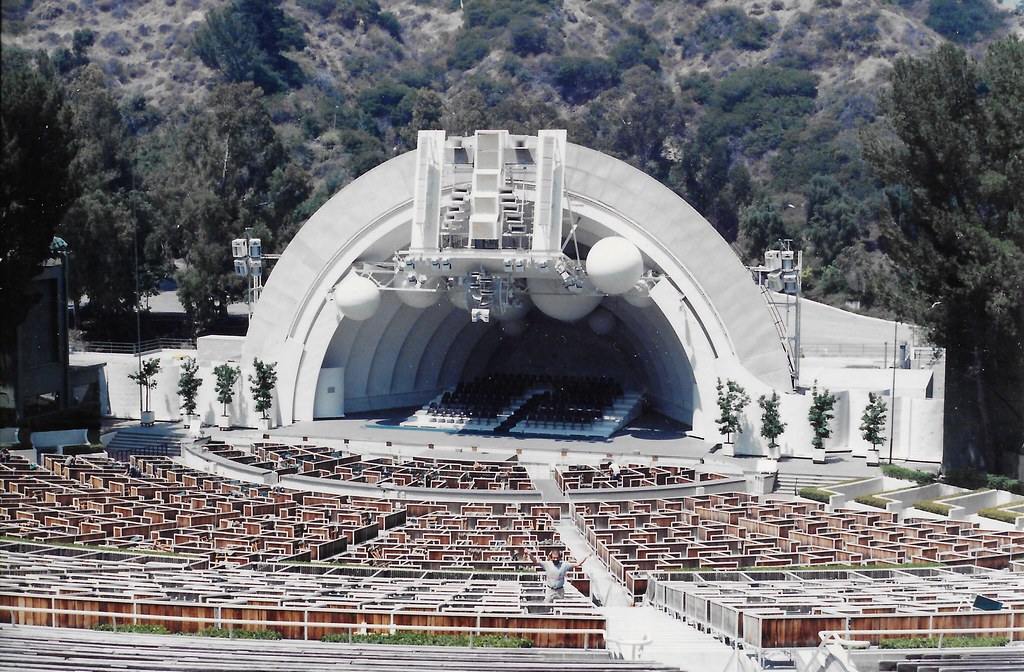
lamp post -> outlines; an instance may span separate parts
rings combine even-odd
[[[244,238],[234,239],[231,244],[235,272],[237,276],[245,277],[247,282],[246,297],[248,319],[251,323],[253,302],[259,298],[259,293],[262,288],[262,250],[261,239],[252,237],[252,227],[246,227]]]
[[[894,434],[895,420],[895,390],[898,344],[897,346],[898,330],[898,319],[894,324],[893,357],[893,366],[890,398],[891,402],[890,418],[889,422],[890,426],[889,451],[888,463],[891,465],[893,461]]]

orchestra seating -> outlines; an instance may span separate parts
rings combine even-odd
[[[400,458],[368,458],[352,453],[314,445],[288,445],[264,441],[253,443],[250,452],[224,444],[210,443],[205,446],[213,454],[253,467],[272,470],[279,473],[378,485],[391,484],[395,486],[479,490],[532,490],[533,486],[524,467],[515,462],[492,462],[441,460],[420,457]]]
[[[492,374],[469,382],[461,382],[453,389],[447,391],[401,424],[405,427],[542,435],[608,437],[638,414],[642,395],[634,392],[625,393],[618,383],[606,377],[526,374]]]
[[[581,490],[595,490],[615,488],[651,488],[683,485],[721,479],[723,476],[711,472],[697,471],[689,467],[672,465],[641,465],[633,464],[621,466],[617,474],[610,468],[610,462],[598,467],[587,465],[558,466],[555,471],[555,480],[562,492],[570,493]]]
[[[309,642],[304,643],[193,637],[176,637],[19,626],[4,628],[0,641],[0,671],[88,669],[97,672],[144,672],[189,670],[197,672],[250,672],[254,670],[274,670],[280,672],[378,672],[385,670],[405,669],[420,672],[477,672],[481,670],[533,672],[660,672],[679,669],[650,662],[611,660],[605,651],[405,646]]]
[[[899,521],[894,513],[847,510],[828,512],[820,502],[759,501],[755,496],[739,493],[607,502],[572,502],[571,510],[574,523],[612,573],[637,595],[645,593],[648,572],[673,570],[762,568],[813,565],[882,563],[891,564],[934,562],[1008,568],[1012,555],[1024,553],[1024,531],[992,532],[962,521],[915,519]]]
[[[928,636],[930,631],[990,628],[995,630],[983,634],[1010,636],[1004,628],[1018,626],[1024,618],[1024,597],[1020,575],[970,565],[955,567],[910,567],[899,569],[832,569],[787,571],[673,572],[654,575],[648,588],[648,601],[706,631],[733,641],[742,638],[747,644],[764,649],[817,646],[821,641],[820,632],[835,632],[844,639],[877,643],[883,638]],[[973,604],[978,595],[998,603],[998,610],[983,610]],[[884,629],[884,634],[863,632]]]

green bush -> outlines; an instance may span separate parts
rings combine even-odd
[[[912,481],[920,485],[927,485],[935,482],[937,475],[927,472],[908,468],[897,465],[882,465],[882,471],[884,475],[893,478]]]
[[[1004,17],[991,0],[930,0],[925,24],[947,39],[962,44],[969,44],[991,33],[1002,25]]]
[[[799,496],[808,499],[824,503],[828,503],[832,495],[835,494],[818,488],[809,487],[805,488],[801,488],[798,492]]]
[[[948,516],[951,507],[950,505],[941,503],[934,500],[920,500],[914,503],[914,508],[944,516]]]
[[[1009,640],[1005,637],[985,637],[954,636],[942,638],[942,648],[989,647],[1005,646]],[[882,639],[879,643],[879,648],[885,649],[939,648],[939,638],[933,637],[908,637],[904,638]]]
[[[112,624],[99,624],[93,627],[93,630],[110,632],[114,631],[118,632],[148,634],[171,634],[167,628],[161,625],[139,624],[120,624],[116,627]]]
[[[325,642],[384,644],[419,646],[457,646],[461,647],[470,646],[469,635],[440,635],[430,633],[407,631],[391,633],[367,634],[352,635],[350,640],[348,634],[329,634],[321,638]],[[532,640],[502,635],[488,634],[473,637],[473,645],[477,647],[498,648],[529,648],[533,646]]]
[[[1000,507],[990,507],[978,511],[978,515],[1010,524],[1015,524],[1018,517],[1024,514],[1007,510]]]
[[[244,629],[235,629],[233,632],[226,628],[216,627],[207,627],[196,632],[194,636],[220,638],[228,638],[260,640],[278,640],[282,639],[281,633],[275,630],[263,629],[252,630]]]
[[[854,501],[869,506],[885,510],[887,504],[892,501],[875,495],[866,495],[864,496],[856,497]]]
[[[89,455],[103,452],[106,448],[100,443],[95,444],[66,446],[63,449],[63,454],[67,456]]]

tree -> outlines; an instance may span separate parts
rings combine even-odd
[[[298,64],[287,57],[286,52],[301,50],[307,45],[300,24],[286,15],[280,7],[282,0],[235,0],[226,6],[212,9],[207,13],[205,21],[194,36],[192,47],[194,52],[207,67],[221,72],[227,82],[234,83],[249,81],[267,93],[274,93],[302,83],[302,74]]]
[[[887,407],[882,396],[872,392],[869,395],[869,401],[863,413],[860,428],[862,438],[873,446],[875,450],[886,440],[881,435],[885,426],[886,420]]]
[[[790,237],[780,214],[768,197],[749,204],[742,212],[740,216],[740,230],[746,241],[746,248],[749,257],[760,261],[764,260],[764,253],[779,241]]]
[[[831,436],[830,422],[834,417],[833,410],[838,398],[826,389],[818,392],[816,381],[812,389],[812,403],[807,417],[814,433],[812,444],[815,449],[823,449],[825,440]]]
[[[309,191],[304,188],[307,173],[298,167],[288,171],[290,163],[272,122],[261,92],[250,84],[232,84],[214,88],[205,110],[196,110],[186,125],[176,136],[169,166],[165,170],[161,198],[167,211],[163,221],[163,236],[181,247],[173,251],[184,257],[187,266],[178,273],[178,295],[189,314],[203,326],[226,314],[228,304],[243,297],[244,285],[233,273],[229,242],[252,226],[268,251],[272,246],[277,232],[291,229],[290,223],[297,210],[292,204]]]
[[[218,401],[222,404],[222,415],[227,416],[227,405],[233,401],[234,395],[234,386],[238,380],[241,372],[239,367],[235,367],[225,363],[214,368],[214,372],[216,379],[215,389]]]
[[[128,374],[128,378],[136,382],[140,387],[145,389],[144,406],[143,411],[148,412],[151,410],[151,391],[157,387],[157,381],[156,377],[161,369],[161,361],[155,357],[142,362],[137,372]]]
[[[181,406],[187,416],[195,415],[198,391],[201,387],[203,380],[198,375],[198,364],[195,358],[187,357],[182,360],[177,392],[182,401]]]
[[[750,400],[743,387],[731,379],[724,382],[719,378],[716,385],[717,395],[717,403],[722,414],[716,421],[719,425],[719,431],[727,436],[727,442],[731,442],[731,434],[741,432],[740,415]]]
[[[770,398],[763,395],[759,396],[758,403],[763,410],[762,419],[761,436],[768,440],[770,448],[773,454],[778,447],[777,439],[784,431],[786,423],[782,422],[779,411],[780,401],[780,397],[774,390]]]
[[[898,286],[904,288],[902,314],[927,327],[932,342],[946,348],[944,463],[947,468],[974,467],[993,472],[1017,470],[1000,456],[1017,454],[1024,431],[1024,358],[1019,353],[1024,330],[1024,201],[1024,107],[1020,92],[1024,90],[1024,42],[1015,36],[991,44],[981,66],[958,47],[946,44],[924,59],[898,58],[889,79],[892,89],[880,99],[890,133],[866,138],[865,157],[885,186],[892,217],[885,232],[887,249],[901,275]]]
[[[277,381],[276,364],[267,364],[254,357],[253,364],[255,373],[249,376],[250,388],[255,404],[255,410],[261,413],[264,419],[268,418],[267,412],[272,408],[272,393]]]
[[[62,85],[47,56],[4,47],[2,53],[2,92],[0,97],[3,153],[0,162],[0,304],[3,308],[3,325],[0,330],[5,334],[23,321],[36,298],[25,294],[25,289],[50,254],[50,246],[57,225],[75,194],[68,169],[72,156],[73,134]],[[1,352],[14,354],[4,337]]]

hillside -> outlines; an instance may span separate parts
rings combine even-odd
[[[750,261],[780,236],[797,239],[814,270],[806,283],[811,294],[835,303],[855,302],[872,311],[885,307],[877,288],[889,265],[878,243],[878,222],[885,210],[860,154],[863,133],[876,123],[877,97],[896,57],[925,55],[950,38],[981,59],[988,44],[1010,33],[1024,34],[1024,13],[1015,3],[945,0],[767,0],[763,2],[620,0],[287,0],[279,5],[302,47],[283,56],[297,67],[276,90],[250,96],[222,91],[230,73],[205,66],[192,47],[211,10],[228,4],[211,0],[3,0],[3,45],[56,54],[74,93],[94,66],[125,119],[131,118],[136,147],[131,179],[150,185],[152,216],[143,253],[156,278],[172,271],[168,256],[184,268],[201,266],[193,248],[250,225],[262,232],[272,250],[282,247],[309,213],[344,184],[387,158],[414,147],[417,127],[440,126],[455,134],[487,126],[534,133],[540,127],[568,127],[571,140],[609,152],[649,172],[688,199]],[[180,201],[200,202],[195,163],[228,164],[228,154],[199,132],[203,118],[247,111],[254,115],[243,124],[260,124],[264,107],[275,158],[263,177],[232,192],[240,204],[225,215],[190,211]],[[218,219],[208,234],[191,234],[194,222]],[[813,209],[834,213],[826,226],[811,217]],[[203,297],[184,297],[189,310],[199,314]],[[188,154],[189,141],[207,149],[211,156]],[[230,50],[230,39],[221,37],[210,49]],[[244,204],[251,195],[259,196],[261,211]],[[237,296],[238,286],[227,283],[222,296]],[[255,142],[252,156],[264,156]]]

